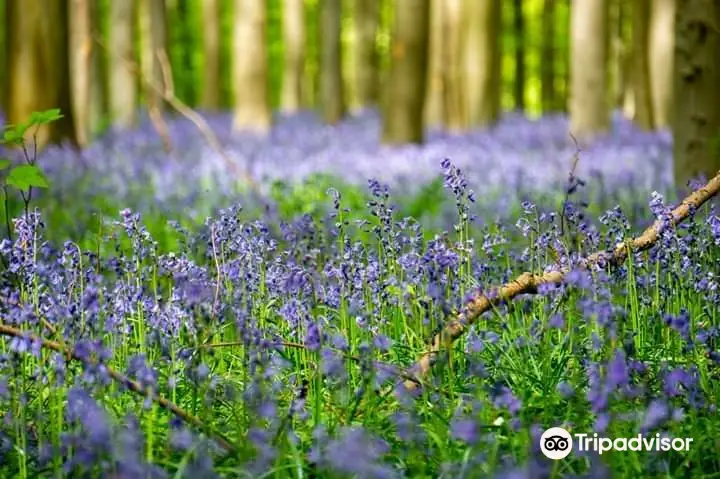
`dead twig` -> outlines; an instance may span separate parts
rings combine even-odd
[[[554,269],[543,274],[536,274],[525,272],[512,281],[492,290],[490,294],[480,294],[471,299],[457,318],[448,323],[441,332],[435,335],[430,342],[430,352],[423,353],[412,368],[413,378],[404,380],[405,389],[412,391],[421,386],[420,380],[429,373],[438,358],[439,351],[448,350],[454,341],[463,335],[470,326],[486,311],[521,294],[536,294],[542,284],[560,284],[571,270],[569,266],[556,265]],[[632,251],[641,251],[651,248],[657,240],[665,224],[663,220],[657,220],[639,236],[629,241],[617,244],[613,250],[597,252],[580,261],[579,268],[589,268],[595,266],[602,268],[622,263]],[[671,227],[684,221],[695,210],[705,203],[720,191],[720,172],[705,185],[688,196],[671,213]]]
[[[242,178],[254,193],[259,194],[259,188],[249,172],[239,166],[235,161],[231,159],[210,127],[202,116],[175,96],[172,81],[171,68],[165,52],[161,51],[157,54],[166,87],[158,85],[151,79],[143,75],[136,62],[124,57],[119,58],[126,64],[127,68],[151,89],[158,94],[176,111],[194,124],[211,148],[221,157],[233,174]],[[113,53],[99,34],[95,32],[93,36],[96,43],[108,52]]]
[[[137,382],[110,367],[105,365],[109,378],[122,385],[132,392],[149,398],[157,405],[173,414],[186,423],[198,428],[214,439],[221,448],[230,453],[238,452],[236,447],[222,434],[214,430],[200,419],[156,393],[145,389]],[[96,360],[86,358],[81,356],[70,348],[58,342],[44,339],[33,334],[5,324],[0,323],[0,335],[28,340],[34,342],[39,342],[42,348],[58,352],[87,365],[94,366],[98,364]]]

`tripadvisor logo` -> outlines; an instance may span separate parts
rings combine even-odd
[[[594,451],[600,454],[610,451],[689,451],[693,438],[676,438],[662,437],[658,432],[654,436],[646,437],[641,434],[628,438],[618,438],[612,439],[605,437],[599,437],[597,433],[591,434],[575,434],[575,441],[578,451]],[[572,437],[568,431],[559,427],[553,427],[546,430],[540,438],[540,449],[546,457],[555,460],[563,459],[569,455],[574,446]]]

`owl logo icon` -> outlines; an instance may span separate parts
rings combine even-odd
[[[543,454],[550,459],[559,460],[568,456],[572,450],[572,437],[568,431],[559,427],[553,427],[544,431],[540,439],[540,447]]]

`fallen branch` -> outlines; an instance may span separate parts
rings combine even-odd
[[[139,383],[106,365],[107,374],[110,378],[124,386],[132,392],[149,398],[157,405],[173,414],[186,423],[196,427],[214,439],[221,448],[228,452],[236,452],[236,448],[232,444],[230,440],[220,433],[214,430],[199,418],[184,410],[170,401],[154,392],[150,392],[142,387]],[[0,323],[0,335],[18,338],[40,343],[42,348],[58,352],[64,354],[68,357],[91,366],[97,366],[96,360],[84,358],[71,349],[55,341],[47,340],[25,331]]]
[[[536,294],[540,285],[561,283],[570,271],[570,266],[558,266],[543,274],[523,273],[514,280],[493,290],[487,294],[480,294],[471,299],[457,318],[448,323],[441,332],[435,335],[430,342],[430,351],[423,353],[412,368],[413,378],[404,380],[404,387],[411,392],[421,386],[420,379],[428,374],[436,361],[440,352],[449,349],[453,342],[464,334],[480,315],[500,304],[522,294]],[[613,250],[597,252],[580,261],[579,267],[586,268],[597,266],[603,268],[622,263],[632,251],[642,251],[654,246],[664,225],[664,220],[657,220],[639,236],[629,241],[617,244]],[[720,191],[720,172],[705,185],[688,196],[671,213],[671,225],[675,226],[683,221],[695,210],[701,206]]]

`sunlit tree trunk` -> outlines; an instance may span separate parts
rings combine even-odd
[[[249,131],[262,134],[269,132],[271,124],[271,115],[268,94],[268,74],[266,40],[266,4],[254,0],[235,0],[234,5],[233,52],[233,81],[235,97],[233,127],[235,131]]]
[[[490,126],[497,122],[500,114],[501,88],[501,44],[500,40],[501,22],[501,0],[464,0],[463,56],[462,64],[465,88],[465,99],[467,103],[467,120],[470,127]]]
[[[287,113],[297,112],[301,108],[305,53],[305,33],[304,0],[283,0],[283,30],[284,52],[284,64],[281,97],[281,109]]]
[[[109,46],[108,74],[110,114],[112,122],[121,127],[128,128],[134,126],[137,121],[138,89],[138,82],[131,69],[136,62],[134,53],[133,40],[135,33],[134,23],[136,4],[134,0],[110,1]]]
[[[447,130],[452,133],[460,133],[468,127],[468,109],[466,91],[473,86],[464,83],[464,79],[463,34],[464,12],[463,0],[444,0],[442,13],[443,55],[444,86],[443,95],[443,122]]]
[[[201,106],[206,109],[213,110],[218,110],[221,106],[220,58],[220,9],[219,0],[202,0],[202,22],[203,26],[202,35],[202,43],[204,64],[203,71],[201,102]]]
[[[573,0],[571,7],[571,47],[570,102],[569,107],[571,132],[579,139],[588,140],[597,134],[605,132],[609,126],[610,114],[608,106],[606,74],[607,76],[607,48],[606,33],[608,13],[608,5],[606,0]]]
[[[141,65],[143,77],[162,91],[166,88],[164,80],[162,64],[162,55],[169,63],[169,56],[167,46],[168,35],[167,28],[167,14],[165,0],[140,0],[140,16],[141,56]],[[148,109],[164,109],[162,94],[145,82],[145,97]]]
[[[556,73],[555,56],[555,25],[556,21],[555,14],[555,4],[556,0],[544,0],[543,6],[542,21],[541,58],[540,72],[541,78],[541,107],[544,114],[551,111],[555,108],[556,100],[555,79]]]
[[[720,169],[720,87],[720,32],[717,27],[720,23],[720,3],[716,0],[677,0],[675,61],[674,66],[674,110],[672,119],[674,142],[674,169],[676,186],[683,189],[689,180],[700,175],[712,178]]]
[[[68,35],[68,0],[39,0],[32,2],[25,2],[21,0],[6,0],[6,21],[7,35],[5,101],[7,119],[8,123],[15,124],[26,121],[32,112],[46,110],[52,108],[61,108],[64,118],[39,131],[37,137],[38,142],[41,146],[47,143],[57,143],[65,140],[76,141],[70,96],[69,62],[68,53],[69,42]]]
[[[445,0],[430,0],[430,24],[428,54],[428,61],[424,116],[425,127],[436,128],[443,125],[444,105],[445,59],[445,34],[443,23]]]
[[[652,0],[650,20],[649,45],[649,65],[651,90],[656,126],[662,128],[670,126],[670,120],[672,113],[672,98],[673,89],[672,85],[674,48],[675,0]]]
[[[384,117],[382,138],[385,144],[419,143],[423,142],[423,117],[424,101],[427,72],[427,60],[429,37],[429,21],[430,7],[429,0],[395,0],[395,13],[391,36],[391,61],[389,74],[386,83]]]
[[[377,105],[379,90],[378,57],[376,42],[380,17],[380,0],[355,0],[354,20],[355,24],[355,45],[354,66],[356,82],[357,104],[360,110]]]
[[[91,4],[90,0],[69,0],[69,44],[72,109],[78,145],[84,146],[88,144],[90,136],[90,110],[92,74],[91,54],[93,45],[92,36],[92,27]]]
[[[523,0],[514,0],[513,18],[515,43],[515,73],[513,93],[515,104],[515,108],[520,111],[525,111],[525,102],[524,98],[525,92],[525,45],[524,41],[525,35],[525,31],[523,5]],[[548,59],[543,58],[543,62]]]
[[[634,0],[632,6],[632,66],[631,70],[635,105],[634,121],[643,129],[653,129],[655,125],[652,105],[651,84],[650,86],[648,52],[649,30],[648,24],[650,13],[650,0]]]
[[[343,85],[341,67],[342,63],[341,50],[341,0],[320,0],[320,99],[322,116],[324,121],[329,124],[334,124],[340,121],[345,113]]]

